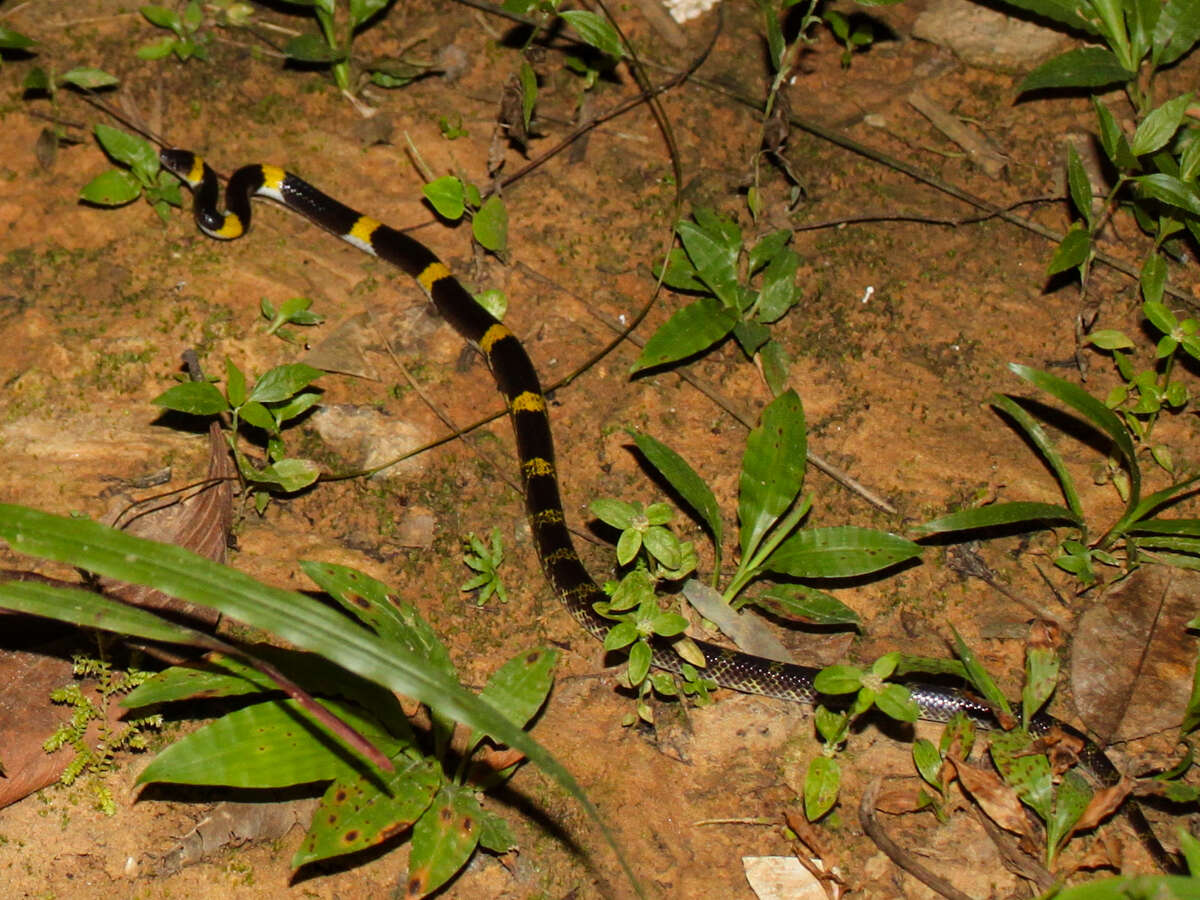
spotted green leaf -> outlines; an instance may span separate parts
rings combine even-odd
[[[806,460],[806,434],[803,408],[796,391],[788,390],[770,403],[763,411],[759,425],[748,434],[739,485],[740,548],[743,558],[752,557],[765,535],[796,500],[803,484]]]
[[[920,556],[923,548],[912,542],[893,534],[854,526],[803,529],[785,540],[763,565],[769,571],[800,578],[844,578],[876,572]]]

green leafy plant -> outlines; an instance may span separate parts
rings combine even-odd
[[[181,207],[182,199],[179,180],[161,167],[156,148],[143,139],[102,124],[96,124],[94,131],[97,139],[110,158],[126,167],[108,170],[90,181],[81,191],[81,197],[84,201],[102,206],[113,207],[126,205],[142,194],[165,223],[169,217],[169,207]]]
[[[376,59],[355,63],[352,52],[352,46],[357,33],[385,13],[390,0],[350,0],[346,3],[339,3],[334,0],[285,0],[290,4],[311,9],[318,26],[318,33],[301,34],[289,40],[284,47],[284,53],[292,60],[308,66],[328,67],[338,88],[347,93],[358,90],[361,85],[354,68],[362,69],[367,81],[378,86],[388,88],[402,87],[432,70],[432,64],[401,57]]]
[[[147,748],[149,734],[161,728],[163,720],[159,713],[126,720],[115,726],[111,721],[108,713],[113,702],[133,691],[153,674],[132,667],[118,672],[107,659],[75,655],[73,659],[73,673],[77,679],[94,679],[94,697],[77,681],[51,692],[51,701],[71,707],[71,719],[60,726],[43,744],[43,749],[50,754],[65,746],[70,746],[75,754],[60,776],[59,783],[69,787],[83,777],[93,796],[96,808],[110,816],[116,813],[116,804],[104,777],[116,768],[115,755],[122,750],[141,751]]]
[[[89,67],[74,67],[60,74],[53,70],[47,71],[40,67],[33,67],[22,81],[22,90],[32,93],[46,93],[53,101],[58,90],[64,87],[75,88],[86,91],[94,91],[115,86],[120,83],[117,77],[102,70]]]
[[[269,370],[249,387],[244,374],[232,361],[226,360],[226,385],[224,394],[208,381],[186,382],[173,386],[154,399],[154,403],[167,409],[191,415],[208,416],[226,414],[230,415],[229,442],[241,477],[254,489],[256,506],[261,513],[274,490],[289,493],[304,489],[316,481],[320,474],[319,466],[311,460],[288,457],[281,431],[287,423],[306,412],[319,400],[320,393],[306,388],[323,372],[305,364],[285,364]],[[242,422],[266,433],[267,466],[257,467],[241,450],[239,438]]]
[[[467,592],[477,591],[477,603],[482,606],[494,595],[503,603],[507,603],[508,599],[506,590],[500,578],[498,571],[504,557],[499,526],[493,526],[490,535],[490,546],[471,532],[465,539],[464,563],[477,574],[461,586],[460,590]]]
[[[700,612],[727,631],[747,625],[739,611],[752,604],[788,620],[827,626],[855,626],[858,616],[829,594],[807,583],[855,577],[876,573],[920,556],[921,547],[896,535],[854,526],[800,528],[812,505],[812,495],[801,496],[807,452],[803,409],[795,391],[787,390],[764,408],[760,425],[749,434],[743,459],[738,502],[740,561],[721,593],[711,592],[692,580],[683,586],[688,598],[701,603]],[[669,676],[649,673],[653,639],[680,635],[687,623],[683,615],[662,609],[654,596],[654,575],[681,578],[695,567],[695,548],[675,544],[665,532],[667,519],[661,505],[622,507],[609,501],[597,510],[621,531],[618,556],[634,567],[599,612],[618,621],[609,634],[610,649],[628,648],[630,682],[647,687],[638,694],[642,701],[649,687],[670,695]],[[708,535],[714,546],[713,587],[720,577],[724,529],[720,507],[710,487],[678,453],[651,436],[630,431],[638,450],[671,487]],[[672,644],[700,679],[704,678],[703,659],[684,638]],[[695,682],[687,694],[705,696]],[[750,590],[771,575],[775,580]]]
[[[26,35],[0,24],[0,66],[4,65],[4,51],[26,51],[37,42]]]
[[[554,653],[540,650],[521,656],[490,679],[485,698],[466,691],[451,674],[444,648],[409,607],[396,601],[383,585],[350,569],[313,563],[304,570],[335,597],[350,616],[306,594],[270,587],[182,548],[138,538],[86,520],[56,516],[18,506],[0,505],[0,537],[16,552],[59,561],[133,584],[144,584],[184,600],[211,608],[292,645],[289,651],[239,647],[97,594],[39,582],[0,582],[0,607],[53,618],[136,638],[200,646],[240,663],[253,662],[256,673],[219,658],[190,678],[179,672],[164,680],[190,690],[215,677],[228,693],[252,694],[281,687],[291,700],[255,702],[241,716],[265,718],[266,751],[240,750],[223,758],[223,743],[197,761],[171,746],[141,775],[143,781],[169,777],[183,783],[211,783],[214,768],[229,773],[227,784],[275,779],[289,783],[344,780],[350,794],[324,798],[339,820],[326,823],[344,839],[354,838],[348,823],[354,815],[380,841],[405,810],[415,809],[413,822],[432,807],[434,820],[414,838],[414,857],[439,860],[441,869],[423,868],[415,873],[423,890],[455,873],[451,852],[432,845],[453,841],[464,862],[477,843],[499,847],[508,840],[502,828],[486,815],[469,828],[465,816],[475,812],[475,787],[506,776],[507,765],[494,765],[493,774],[473,783],[469,764],[483,737],[513,749],[539,766],[581,804],[616,850],[610,833],[569,773],[519,726],[534,716],[547,691]],[[392,690],[430,707],[430,751],[400,713]],[[318,703],[267,658],[297,666],[297,675],[336,695]],[[461,751],[447,749],[451,719],[471,729]],[[297,863],[333,855],[328,845],[306,842]],[[287,765],[263,766],[257,763],[277,752]],[[230,736],[247,724],[219,719]],[[415,789],[401,792],[406,770],[413,771]],[[370,816],[386,808],[386,822],[376,830]],[[357,798],[371,796],[378,801],[354,808]],[[131,702],[147,703],[150,685]],[[428,795],[422,802],[403,805],[413,794]],[[618,852],[632,883],[637,882]]]
[[[497,194],[493,194],[484,199],[476,186],[470,182],[453,175],[448,175],[427,182],[422,189],[425,196],[438,215],[452,222],[456,222],[466,216],[470,218],[473,237],[484,249],[502,256],[507,247],[508,212],[502,198]]]
[[[443,715],[433,714],[428,734],[413,728],[395,696],[360,676],[337,671],[315,654],[263,649],[258,651],[282,672],[315,695],[323,705],[364,735],[395,764],[394,771],[385,776],[328,742],[328,735],[292,700],[281,698],[271,681],[243,663],[217,655],[203,667],[174,667],[154,677],[123,701],[129,707],[185,700],[202,692],[205,697],[234,697],[245,704],[176,742],[158,755],[140,775],[140,782],[165,782],[263,788],[329,782],[303,841],[292,861],[294,867],[365,849],[411,827],[412,848],[406,882],[410,896],[424,896],[454,877],[479,846],[501,854],[516,844],[506,821],[479,803],[482,791],[502,784],[515,770],[521,755],[489,750],[490,736],[478,731],[462,735],[461,745],[453,742],[454,722]],[[429,665],[451,680],[456,678],[447,650],[413,607],[397,599],[387,586],[350,568],[303,562],[309,577],[387,644],[420,651]],[[547,648],[523,652],[500,667],[478,695],[517,727],[524,727],[538,713],[550,690],[557,653]]]
[[[1045,372],[1011,363],[1010,370],[1077,412],[1112,445],[1115,459],[1110,466],[1112,480],[1126,506],[1119,518],[1101,531],[1090,526],[1073,479],[1054,442],[1035,418],[1011,396],[996,396],[991,402],[1020,428],[1044,459],[1057,479],[1065,504],[1022,501],[998,503],[952,513],[918,526],[917,531],[923,535],[942,534],[1000,527],[1034,531],[1055,523],[1064,523],[1072,530],[1062,543],[1054,564],[1076,576],[1085,587],[1097,582],[1096,564],[1117,568],[1136,566],[1143,557],[1189,569],[1200,569],[1200,520],[1160,518],[1154,514],[1184,496],[1200,478],[1200,474],[1186,477],[1143,497],[1141,466],[1130,430],[1122,419],[1101,402],[1076,385]]]
[[[772,339],[768,325],[781,319],[799,300],[802,294],[795,282],[800,256],[787,246],[792,234],[786,230],[773,231],[745,252],[741,230],[734,222],[706,209],[695,210],[692,221],[681,221],[676,226],[682,247],[672,249],[660,277],[669,288],[700,297],[679,310],[651,336],[634,366],[635,372],[673,363],[711,349],[732,333],[746,355],[757,362],[772,393],[779,394],[786,384],[787,360],[782,347]]]
[[[139,48],[136,55],[141,59],[152,60],[162,59],[173,53],[179,61],[184,62],[193,57],[205,61],[208,56],[209,35],[200,31],[204,16],[203,5],[197,0],[190,0],[181,14],[173,9],[161,6],[149,5],[140,8],[141,13],[153,26],[169,30],[172,34]]]
[[[1173,378],[1180,349],[1194,360],[1200,361],[1200,322],[1193,318],[1180,319],[1163,302],[1146,300],[1142,308],[1147,321],[1162,334],[1155,347],[1153,367],[1144,369],[1135,368],[1133,353],[1135,342],[1120,330],[1099,330],[1091,332],[1085,342],[1112,353],[1118,371],[1124,382],[1111,390],[1105,400],[1106,405],[1120,414],[1125,425],[1139,443],[1147,442],[1160,413],[1165,410],[1179,411],[1186,407],[1191,397],[1185,382]],[[1150,448],[1155,459],[1168,473],[1174,470],[1172,455],[1167,447],[1159,445]]]
[[[323,322],[325,318],[311,311],[312,299],[305,297],[293,297],[283,302],[277,310],[265,297],[260,300],[260,310],[263,317],[269,322],[264,334],[273,334],[290,343],[298,342],[297,335],[282,326],[291,325],[312,326]]]
[[[875,35],[870,21],[859,17],[848,17],[835,10],[824,10],[821,17],[842,48],[841,63],[843,68],[850,68],[854,52],[869,48],[874,41]]]
[[[1068,150],[1067,171],[1070,200],[1079,218],[1073,223],[1049,262],[1049,274],[1077,269],[1085,292],[1097,235],[1118,208],[1127,210],[1153,243],[1143,260],[1140,282],[1145,301],[1160,303],[1168,275],[1164,254],[1185,230],[1200,241],[1200,193],[1195,182],[1200,169],[1200,127],[1184,120],[1194,92],[1186,93],[1156,105],[1153,85],[1157,73],[1189,53],[1200,40],[1200,4],[1195,0],[1168,0],[1164,3],[1130,0],[1006,0],[1010,4],[1088,34],[1105,45],[1076,48],[1048,61],[1029,74],[1019,88],[1022,93],[1047,89],[1083,89],[1093,92],[1121,84],[1134,111],[1136,127],[1131,137],[1125,134],[1112,111],[1095,95],[1092,99],[1098,122],[1099,144],[1117,176],[1098,204],[1096,190],[1074,146]]]

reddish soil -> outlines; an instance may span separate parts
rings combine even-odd
[[[67,91],[49,101],[23,99],[19,85],[31,67],[95,66],[119,75],[120,90],[104,97],[179,145],[200,151],[224,172],[256,160],[281,164],[370,215],[417,231],[473,288],[498,287],[547,384],[583,370],[552,397],[568,520],[584,531],[592,498],[664,499],[631,451],[626,426],[664,438],[711,481],[732,529],[745,428],[674,371],[629,379],[638,348],[626,340],[597,362],[590,361],[655,294],[651,270],[668,240],[675,180],[664,134],[644,104],[588,133],[507,188],[511,247],[504,261],[471,251],[468,229],[438,224],[422,201],[411,145],[434,173],[460,172],[484,184],[500,90],[518,64],[505,21],[441,0],[400,3],[354,43],[362,59],[409,51],[454,72],[368,95],[378,114],[366,119],[321,74],[285,69],[253,33],[215,30],[209,60],[141,62],[133,50],[162,35],[122,3],[86,0],[0,7],[0,22],[38,39],[37,56],[5,62],[0,195],[0,500],[102,518],[138,495],[134,482],[169,465],[175,487],[201,476],[207,464],[203,434],[172,427],[149,401],[173,383],[184,348],[196,347],[208,372],[223,373],[227,357],[249,373],[296,360],[303,350],[264,333],[257,304],[305,294],[327,321],[303,335],[314,346],[364,310],[400,345],[399,355],[367,354],[376,378],[323,377],[324,402],[382,412],[388,431],[419,445],[447,432],[425,398],[459,426],[501,406],[484,366],[430,316],[416,286],[294,216],[261,204],[248,239],[221,246],[199,235],[185,210],[164,223],[142,202],[107,211],[78,203],[79,187],[111,165],[88,136],[94,123],[120,124]],[[791,358],[790,380],[805,402],[811,448],[895,505],[889,515],[811,469],[812,525],[854,524],[896,531],[987,497],[1057,501],[1055,483],[1032,451],[987,403],[995,392],[1031,393],[1004,366],[1016,361],[1072,376],[1079,291],[1068,283],[1048,292],[1044,270],[1053,245],[892,169],[796,128],[786,151],[806,190],[794,210],[779,170],[762,167],[763,223],[751,224],[743,200],[766,83],[758,12],[741,0],[727,4],[724,30],[696,78],[659,98],[675,140],[684,209],[705,204],[739,220],[747,234],[793,226],[805,300],[772,330]],[[750,897],[741,857],[794,853],[780,826],[819,747],[805,708],[726,692],[715,706],[680,715],[665,706],[657,735],[621,726],[630,708],[599,648],[563,611],[539,573],[519,497],[503,480],[514,469],[511,432],[503,420],[421,455],[392,477],[327,484],[256,514],[249,503],[238,507],[232,565],[274,585],[306,587],[297,559],[326,560],[360,567],[416,603],[448,644],[466,684],[479,686],[501,662],[537,642],[564,648],[555,692],[533,735],[573,771],[610,824],[652,897]],[[793,114],[912,164],[998,206],[1063,195],[1064,136],[1094,126],[1086,98],[1015,99],[1019,76],[970,68],[934,46],[908,38],[917,4],[877,11],[896,33],[842,67],[831,35],[820,30],[788,94]],[[400,842],[354,866],[291,875],[288,864],[302,833],[226,851],[169,875],[156,864],[222,795],[138,794],[132,783],[147,757],[133,755],[109,779],[120,808],[104,817],[81,792],[50,788],[0,812],[0,876],[10,897],[384,897],[403,879],[407,848]],[[930,546],[920,566],[836,593],[863,616],[863,635],[778,631],[801,661],[867,660],[894,648],[942,657],[953,624],[1015,696],[1030,612],[948,567],[941,547]],[[627,895],[617,863],[576,805],[530,768],[493,805],[512,821],[521,843],[512,872],[482,853],[444,894],[450,897],[587,897]],[[909,733],[868,727],[850,741],[842,803],[823,830],[828,859],[861,897],[932,896],[862,835],[857,800],[871,780],[911,775]],[[941,825],[927,814],[885,820],[895,838],[973,897],[1025,892],[968,809]],[[624,67],[588,93],[552,50],[539,65],[543,82],[530,158],[570,134],[577,106],[600,114],[637,94]],[[1089,604],[1049,563],[1052,539],[989,542],[980,551],[1002,580],[1069,622]],[[461,536],[501,526],[509,602],[479,607],[462,592]],[[916,85],[999,147],[1009,162],[999,178],[985,176],[905,101]],[[757,371],[731,342],[684,369],[754,416],[770,397]],[[699,55],[717,22],[713,14],[686,25],[687,46],[673,49],[633,9],[618,12],[658,82]],[[1099,266],[1091,294],[1102,326],[1140,333],[1137,288],[1127,277]],[[1095,446],[1067,440],[1063,448],[1095,517],[1108,522],[1120,506]],[[288,435],[290,445],[324,461],[356,465],[353,448],[327,446],[310,422]],[[1195,461],[1195,416],[1163,420],[1157,437],[1185,464]],[[40,165],[34,147],[51,119],[81,141]],[[1136,262],[1144,247],[1132,222],[1118,221],[1108,250]],[[286,3],[255,11],[260,27],[313,28]],[[1069,211],[1060,199],[1020,210],[1044,226],[1065,231]],[[1110,361],[1089,352],[1089,388],[1102,396],[1115,381]],[[1164,98],[1197,84],[1195,58],[1163,76]],[[645,338],[684,301],[662,293],[636,334]],[[612,550],[600,540],[581,549],[594,573],[610,573]],[[1127,827],[1115,822],[1105,838],[1126,844],[1134,869],[1148,867]],[[438,117],[460,117],[466,134],[450,142],[438,130]],[[713,557],[699,528],[680,520],[708,569]],[[1197,274],[1188,267],[1171,278],[1194,296]],[[526,160],[501,144],[509,173]]]

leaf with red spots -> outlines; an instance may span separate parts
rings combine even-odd
[[[446,785],[438,794],[431,805],[414,825],[406,894],[406,900],[414,900],[435,890],[451,878],[470,858],[479,840],[482,811],[473,790],[455,785]]]
[[[379,773],[335,783],[329,787],[314,814],[307,834],[292,860],[293,869],[314,861],[357,851],[377,844],[409,827],[429,806],[443,779],[440,768],[431,760],[409,761],[406,766],[398,765],[395,772],[382,777],[387,788],[386,793],[379,789]]]

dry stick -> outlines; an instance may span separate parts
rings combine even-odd
[[[1047,892],[1053,885],[1056,879],[1048,870],[1020,848],[1012,837],[992,821],[982,810],[976,809],[976,816],[996,847],[1006,868],[1013,873],[1034,883],[1040,892]]]
[[[1012,213],[899,159],[890,156],[808,119],[793,115],[788,120],[790,125],[901,173],[1001,219],[1008,223],[1030,231],[1056,244],[1063,242],[1063,234]],[[703,78],[691,77],[689,81],[759,111],[762,104],[731,89]],[[1141,275],[1137,267],[1098,250],[1095,259],[1137,281]],[[1177,288],[1167,285],[1166,292],[1190,308],[1196,308],[1197,300]]]
[[[875,805],[883,779],[875,778],[863,794],[859,807],[859,821],[865,832],[882,851],[898,866],[916,878],[931,889],[950,900],[974,900],[970,896],[960,891],[944,879],[928,870],[905,851],[888,836],[875,815],[876,811]]]

